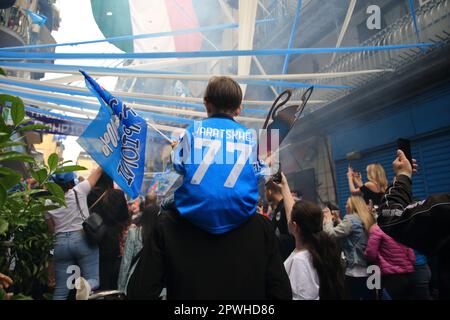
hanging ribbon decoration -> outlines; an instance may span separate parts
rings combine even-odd
[[[409,0],[409,5],[413,22],[414,27],[415,29],[417,40],[418,41],[420,42],[420,34],[418,25],[417,21],[417,17],[415,11],[413,0]]]
[[[29,52],[25,53],[19,52],[8,52],[0,51],[0,58],[7,60],[21,60],[23,59],[30,60],[82,59],[149,59],[172,58],[198,58],[221,57],[246,56],[266,56],[275,55],[298,54],[324,54],[337,52],[340,53],[353,52],[380,51],[395,50],[413,48],[424,48],[436,45],[432,43],[418,43],[416,44],[407,44],[379,46],[345,47],[335,48],[306,48],[284,49],[252,50],[233,50],[211,51],[172,52],[157,52],[135,53],[59,53],[37,52]]]

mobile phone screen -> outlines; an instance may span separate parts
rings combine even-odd
[[[406,157],[412,165],[412,157],[410,141],[407,139],[399,138],[397,141],[397,145],[398,149],[403,151]]]

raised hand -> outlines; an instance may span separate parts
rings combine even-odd
[[[347,176],[352,179],[354,178],[354,172],[351,166],[349,165],[348,167]]]
[[[353,179],[356,185],[359,187],[363,186],[363,183],[361,175],[358,171],[358,173],[354,172],[353,175]]]
[[[414,158],[412,165],[406,157],[403,151],[399,150],[397,150],[397,158],[394,160],[393,165],[393,169],[397,176],[400,175],[405,175],[411,178],[413,172],[417,172],[418,164],[417,166],[417,162]]]

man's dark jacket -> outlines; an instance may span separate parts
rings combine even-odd
[[[132,276],[127,288],[127,295],[129,299],[157,299],[163,287],[167,287],[167,298],[172,300],[211,299],[217,300],[222,299],[292,299],[292,294],[289,280],[280,256],[276,238],[270,221],[262,215],[254,214],[241,226],[224,234],[211,234],[196,227],[181,217],[177,211],[171,210],[161,212],[151,240],[145,244],[135,271]]]

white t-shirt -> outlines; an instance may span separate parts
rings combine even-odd
[[[312,258],[310,254],[307,250],[298,251],[294,250],[284,263],[285,268],[290,280],[292,291],[293,300],[319,300],[319,278],[317,272],[314,267],[312,262]]]
[[[77,185],[72,189],[66,192],[65,199],[67,207],[63,207],[50,211],[46,215],[46,219],[52,218],[55,225],[55,233],[68,232],[81,230],[83,221],[78,208],[75,196],[74,189],[76,190],[78,196],[79,204],[85,218],[89,217],[89,212],[87,202],[87,196],[91,189],[89,181],[85,180]],[[52,203],[50,200],[46,200],[46,206]]]

